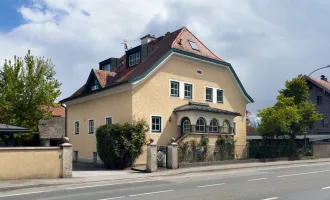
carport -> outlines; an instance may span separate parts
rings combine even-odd
[[[13,146],[14,144],[14,139],[13,135],[16,134],[28,133],[31,131],[23,127],[21,127],[10,125],[4,124],[0,124],[0,137],[7,147],[8,146]],[[9,137],[6,137],[7,136]]]

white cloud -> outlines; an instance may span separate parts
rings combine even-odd
[[[27,22],[7,33],[0,33],[0,46],[5,48],[0,48],[0,64],[5,59],[11,58],[15,55],[24,56],[28,48],[35,54],[51,58],[56,66],[57,75],[62,84],[62,98],[67,97],[84,83],[92,67],[97,68],[98,62],[108,58],[120,56],[125,52],[121,43],[125,38],[132,47],[139,43],[139,38],[147,33],[159,35],[186,26],[204,43],[220,57],[231,63],[248,91],[257,102],[249,107],[253,111],[259,108],[273,104],[278,90],[283,87],[285,79],[291,78],[300,73],[307,73],[315,68],[328,64],[328,54],[330,49],[329,38],[330,29],[326,20],[327,14],[330,10],[326,0],[311,3],[305,0],[296,3],[292,3],[285,0],[275,1],[266,0],[262,1],[254,0],[249,1],[215,0],[204,1],[200,0],[183,0],[179,1],[171,0],[144,1],[126,0],[117,1],[109,0],[33,0],[32,5],[23,5],[17,10]]]

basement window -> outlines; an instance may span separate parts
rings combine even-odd
[[[192,49],[195,50],[199,51],[198,47],[195,42],[194,42],[190,40],[189,41],[189,42],[191,46]]]

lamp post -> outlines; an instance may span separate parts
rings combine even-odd
[[[310,77],[313,73],[322,69],[329,68],[330,68],[330,65],[329,65],[316,69],[309,74],[308,77]],[[305,131],[304,139],[305,145],[304,144],[305,148],[306,149],[307,144],[306,133]]]

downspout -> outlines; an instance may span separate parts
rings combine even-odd
[[[67,137],[67,108],[66,104],[62,104],[61,102],[61,106],[65,108],[65,132],[64,136]]]

